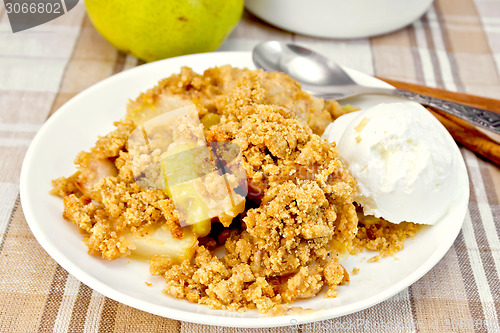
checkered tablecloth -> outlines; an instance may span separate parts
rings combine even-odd
[[[117,51],[96,32],[86,15],[84,6],[81,2],[73,10],[53,21],[23,32],[12,33],[4,7],[0,5],[0,332],[268,332],[326,332],[334,328],[340,331],[353,332],[393,331],[398,332],[499,332],[500,306],[500,168],[461,147],[470,180],[470,200],[462,231],[444,258],[424,277],[392,298],[368,309],[346,316],[309,325],[271,329],[235,329],[187,323],[156,316],[121,304],[94,291],[70,275],[47,254],[31,233],[25,219],[19,197],[19,177],[24,155],[37,130],[61,105],[86,88],[116,73],[141,64],[136,58]],[[402,30],[378,37],[352,40],[318,39],[280,31],[247,13],[220,50],[249,50],[260,41],[271,39],[296,42],[322,52],[341,64],[369,74],[500,99],[500,0],[437,0],[429,11],[419,20]]]

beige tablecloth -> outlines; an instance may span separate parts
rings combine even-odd
[[[26,222],[19,197],[19,176],[24,155],[37,130],[64,103],[87,87],[118,72],[142,64],[137,59],[117,51],[96,32],[86,16],[84,7],[81,2],[76,8],[58,19],[26,31],[12,34],[4,6],[0,8],[0,331],[5,332],[164,332],[326,332],[333,328],[348,332],[396,331],[423,332],[499,332],[500,306],[500,202],[500,168],[461,147],[470,179],[470,200],[463,228],[452,247],[438,264],[420,280],[390,299],[365,310],[339,318],[299,327],[249,330],[207,326],[172,320],[137,310],[107,298],[81,283],[51,259],[33,236]],[[500,99],[500,0],[438,0],[425,16],[403,30],[370,39],[340,40],[311,38],[278,30],[247,14],[220,50],[249,50],[259,41],[273,39],[296,42],[322,52],[341,64],[374,75]]]

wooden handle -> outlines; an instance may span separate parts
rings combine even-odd
[[[428,108],[433,114],[445,127],[456,141],[459,142],[464,146],[488,159],[498,165],[500,165],[500,145],[477,129],[476,127],[461,119],[429,106]],[[379,79],[388,83],[396,88],[423,94],[430,96],[464,104],[492,111],[500,114],[500,100],[499,100],[461,93],[453,92],[437,88],[434,88],[416,84],[403,82],[379,77]]]

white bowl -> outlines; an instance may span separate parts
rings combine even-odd
[[[283,29],[302,34],[330,38],[359,38],[383,34],[403,27],[413,22],[425,13],[431,5],[434,0],[245,0],[246,7],[251,13],[273,25]]]

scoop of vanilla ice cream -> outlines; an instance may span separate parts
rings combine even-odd
[[[331,142],[336,141],[339,153],[352,175],[357,180],[358,192],[355,201],[362,206],[364,214],[383,218],[394,223],[399,223],[404,221],[425,224],[436,224],[448,210],[454,197],[454,193],[459,185],[459,163],[456,144],[446,130],[430,112],[418,103],[406,102],[381,104],[368,109],[350,113],[340,117],[327,127],[322,137]]]

